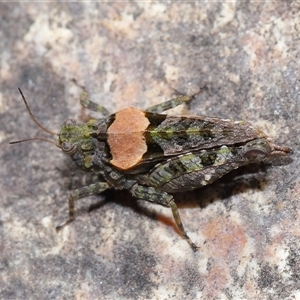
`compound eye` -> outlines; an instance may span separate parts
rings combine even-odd
[[[63,152],[69,155],[73,155],[76,151],[77,149],[77,145],[73,144],[69,142],[64,142],[61,144],[61,148]]]
[[[73,119],[68,119],[64,122],[63,126],[64,125],[68,127],[71,127],[74,126],[79,124]]]

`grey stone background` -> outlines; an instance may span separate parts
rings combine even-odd
[[[0,299],[300,299],[300,286],[299,141],[300,4],[293,1],[244,3],[155,2],[140,2],[90,3],[0,3],[0,192]],[[109,192],[99,196],[85,199],[76,203],[77,220],[59,233],[55,233],[55,226],[67,217],[67,193],[92,180],[91,176],[78,171],[71,161],[50,143],[30,142],[17,145],[7,145],[10,141],[33,137],[56,138],[41,132],[29,117],[17,89],[22,89],[36,118],[47,128],[58,132],[63,121],[70,117],[82,121],[88,120],[89,112],[81,108],[78,100],[81,90],[73,83],[72,78],[85,87],[93,99],[113,112],[127,106],[145,107],[165,101],[175,95],[174,89],[185,94],[192,94],[204,85],[208,88],[189,106],[190,113],[236,119],[244,119],[268,133],[277,144],[289,146],[295,150],[290,157],[268,164],[246,167],[230,174],[208,187],[176,196],[177,201],[186,230],[202,250],[195,254],[177,232],[170,211],[165,208],[136,201],[125,192]],[[97,203],[99,207],[87,214],[87,210],[92,203]]]

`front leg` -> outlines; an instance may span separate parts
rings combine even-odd
[[[183,226],[178,210],[177,206],[172,195],[168,194],[168,193],[157,190],[155,188],[149,187],[145,187],[140,185],[136,185],[132,187],[130,191],[133,196],[139,199],[162,205],[171,208],[174,219],[177,226],[179,230],[181,235],[185,238],[195,252],[196,251],[200,248],[194,244],[190,238],[187,234]]]
[[[109,116],[111,113],[104,107],[90,100],[89,95],[86,91],[83,91],[80,96],[80,102],[82,106],[91,110],[97,112],[101,113],[103,116]]]
[[[68,224],[74,220],[74,204],[75,200],[76,200],[100,193],[104,191],[109,188],[111,188],[109,184],[105,182],[98,182],[96,183],[82,187],[71,192],[68,199],[69,209],[69,216],[68,220],[67,220],[56,227],[57,231],[61,230],[64,226]]]

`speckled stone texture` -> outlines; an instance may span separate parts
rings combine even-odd
[[[295,1],[242,3],[202,3],[190,2],[170,3],[141,1],[128,3],[0,3],[0,10],[0,192],[0,299],[275,299],[300,299],[300,182],[299,178],[300,100],[299,95],[300,79],[300,4]],[[72,78],[87,89],[92,99],[113,112],[129,106],[145,108],[172,98],[176,90],[190,95],[204,85],[208,88],[188,107],[191,113],[227,118],[247,120],[269,134],[277,144],[291,147],[295,152],[286,159],[275,160],[274,164],[251,165],[233,172],[210,186],[175,196],[187,233],[202,249],[195,254],[186,241],[179,236],[169,209],[136,201],[127,192],[113,191],[85,199],[76,203],[77,220],[57,234],[54,227],[67,217],[67,197],[70,190],[85,185],[94,178],[80,171],[53,145],[41,142],[30,142],[17,145],[8,145],[9,141],[33,137],[56,138],[41,132],[29,117],[17,89],[22,89],[36,118],[47,128],[58,131],[63,121],[68,118],[86,121],[90,113],[81,108],[78,100],[81,90],[73,83]],[[86,213],[92,203],[97,203],[98,208]]]

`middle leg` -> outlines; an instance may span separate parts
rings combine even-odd
[[[180,233],[183,237],[190,245],[194,251],[197,251],[199,248],[196,244],[195,245],[187,234],[183,226],[178,210],[177,206],[174,200],[173,196],[165,192],[159,191],[154,188],[150,187],[146,187],[139,185],[134,185],[130,191],[134,197],[138,198],[139,199],[162,205],[171,208],[174,219]]]

